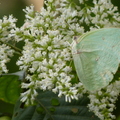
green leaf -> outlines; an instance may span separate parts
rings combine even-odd
[[[3,75],[5,76],[1,76],[0,79],[0,100],[13,104],[16,103],[16,102],[20,95],[21,90],[20,85],[20,81],[18,81],[18,76],[12,75]]]
[[[2,116],[1,118],[0,116],[0,120],[11,120],[11,118],[7,116]]]
[[[9,103],[3,102],[5,101],[0,100],[0,113],[4,114],[8,114],[12,116],[14,108],[14,105]],[[0,114],[0,116],[1,116],[1,115]]]
[[[120,120],[120,116],[116,118],[116,120]]]
[[[70,103],[66,102],[65,101],[64,97],[58,98],[57,94],[51,93],[53,92],[48,91],[42,92],[44,91],[39,91],[39,94],[37,98],[36,97],[37,104],[36,106],[32,106],[28,107],[27,108],[23,107],[23,102],[22,104],[19,100],[17,103],[15,107],[14,112],[12,119],[13,120],[100,120],[91,112],[89,112],[87,105],[89,103],[89,99],[85,96],[77,101],[78,100],[74,100]],[[51,101],[55,101],[55,104],[52,103]],[[57,106],[56,104],[57,102]]]
[[[58,106],[60,104],[58,100],[58,99],[53,98],[51,101],[51,104],[54,106]]]
[[[105,29],[100,29],[90,32],[87,33],[83,35],[78,39],[72,43],[72,52],[75,66],[76,70],[78,76],[80,81],[84,84],[85,88],[91,91],[99,90],[100,89],[108,85],[113,79],[114,75],[116,72],[119,66],[120,60],[120,29],[118,28],[103,28]]]

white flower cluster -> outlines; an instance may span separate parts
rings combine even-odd
[[[6,65],[7,62],[9,62],[10,58],[8,58],[13,56],[13,51],[14,53],[13,49],[12,51],[10,47],[5,45],[6,44],[2,44],[1,46],[0,44],[0,74],[2,74],[2,72],[7,73],[8,71]]]
[[[70,101],[73,99],[77,99],[85,93],[89,93],[85,89],[81,82],[76,77],[76,73],[74,70],[71,52],[70,44],[74,36],[78,36],[87,31],[94,28],[100,28],[108,26],[119,26],[120,19],[120,15],[117,11],[117,8],[113,6],[110,0],[94,0],[89,4],[88,0],[79,0],[79,4],[75,3],[71,0],[47,0],[46,9],[42,8],[41,12],[34,12],[34,8],[33,6],[25,8],[26,17],[25,24],[21,28],[17,28],[12,30],[10,36],[14,36],[17,42],[24,41],[25,45],[23,49],[22,55],[17,62],[17,64],[21,70],[26,70],[27,72],[26,81],[22,83],[22,88],[25,88],[27,90],[21,94],[21,101],[27,104],[33,104],[36,96],[37,96],[37,89],[46,90],[50,90],[54,92],[54,93],[58,93],[59,98],[64,94],[66,101]],[[102,90],[96,93],[90,93],[89,98],[91,99],[91,103],[89,105],[90,111],[96,109],[96,115],[102,119],[106,113],[109,119],[110,116],[113,120],[115,116],[112,116],[111,111],[113,111],[113,104],[116,99],[116,97],[114,101],[109,90],[113,88],[109,87],[117,84],[115,83],[109,86],[105,89],[106,93]],[[111,108],[106,111],[100,112],[105,108]],[[114,97],[118,95],[118,90],[116,94]],[[95,101],[92,99],[95,98]]]
[[[7,61],[8,63],[10,59],[9,57],[12,57],[14,52],[14,50],[10,49],[12,48],[8,46],[8,41],[11,41],[12,40],[11,36],[8,35],[10,35],[10,31],[16,27],[15,25],[16,19],[14,19],[11,15],[7,18],[5,15],[2,20],[1,18],[0,21],[0,73],[1,75],[4,71],[5,73],[8,72],[6,65]]]
[[[10,31],[15,28],[16,28],[15,21],[16,23],[16,19],[12,17],[14,16],[10,15],[9,17],[5,16],[4,15],[3,19],[0,19],[0,45],[2,40],[2,42],[7,42],[11,40],[11,36],[8,35],[10,35]]]
[[[113,5],[110,0],[99,0],[98,2],[95,0],[93,0],[94,5],[95,6],[90,9],[90,10],[94,15],[94,17],[91,17],[91,22],[97,26],[101,28],[102,27],[111,27],[115,26],[113,27],[118,27],[120,20],[120,14],[118,12],[118,8]]]
[[[119,94],[120,94],[120,80],[118,81],[114,81],[116,82],[112,83],[105,88],[96,92],[92,93],[91,92],[89,96],[88,96],[90,99],[90,104],[88,105],[89,109],[95,113],[95,115],[99,117],[100,119],[101,120],[111,120],[115,119],[115,115],[112,114],[112,113],[115,108],[115,103],[117,99]]]
[[[80,24],[76,24],[76,19],[72,19],[76,16],[76,11],[72,11],[70,7],[66,8],[65,6],[67,5],[65,1],[61,0],[55,1],[56,0],[52,1],[48,1],[47,6],[47,10],[43,8],[42,9],[40,13],[34,13],[34,6],[28,7],[24,10],[26,13],[26,22],[20,29],[16,28],[17,29],[11,31],[12,35],[10,36],[15,36],[17,42],[21,41],[21,40],[25,41],[25,45],[23,49],[23,54],[17,62],[17,65],[19,65],[21,70],[27,70],[28,74],[26,78],[27,82],[26,83],[22,83],[22,88],[29,88],[29,90],[21,94],[22,98],[21,101],[26,101],[26,104],[33,104],[34,102],[35,96],[37,95],[37,91],[36,91],[38,88],[42,90],[51,90],[55,93],[58,93],[59,98],[63,95],[67,96],[65,97],[66,101],[71,101],[71,99],[78,99],[78,96],[82,95],[83,93],[79,92],[84,89],[82,84],[78,83],[73,85],[72,82],[74,80],[74,76],[72,72],[72,67],[73,65],[71,52],[69,40],[71,42],[73,36],[79,34],[79,35],[83,33],[83,28],[78,25]],[[49,3],[53,7],[49,8]],[[81,88],[78,88],[78,85],[81,86]],[[52,9],[55,8],[57,9]]]
[[[120,22],[120,15],[118,11],[118,8],[114,6],[111,2],[111,0],[94,0],[91,2],[87,0],[79,0],[80,4],[75,5],[77,11],[78,11],[79,23],[84,25],[85,26],[85,30],[88,31],[90,29],[100,28],[107,27],[116,27],[120,26],[119,24]]]
[[[72,70],[68,63],[68,66],[66,62],[71,60],[71,54],[69,49],[68,48],[69,45],[67,41],[64,40],[62,35],[60,35],[59,31],[49,31],[48,29],[47,34],[47,35],[41,37],[41,39],[35,38],[33,43],[28,40],[24,40],[26,41],[26,45],[24,48],[23,55],[17,63],[20,67],[22,69],[27,69],[30,74],[33,74],[27,76],[29,83],[24,83],[22,84],[22,88],[26,88],[37,89],[39,88],[43,90],[52,90],[52,88],[54,92],[58,92],[59,90],[59,95],[60,97],[63,93],[65,96],[67,91],[69,94],[69,89],[71,85],[70,82],[73,77],[71,73]],[[27,95],[35,95],[30,93]],[[23,92],[22,97],[24,94]],[[30,99],[25,98],[28,100]],[[38,32],[40,31],[35,31]]]
[[[59,31],[50,31],[48,30],[47,32],[48,34],[44,36],[41,37],[41,39],[37,39],[37,37],[34,41],[34,43],[27,40],[26,41],[26,45],[24,48],[23,55],[17,63],[20,67],[20,69],[24,70],[23,69],[28,71],[31,75],[28,74],[26,78],[29,82],[30,83],[22,83],[22,88],[29,88],[29,90],[24,93],[23,93],[20,95],[24,98],[20,99],[24,102],[25,101],[27,101],[26,104],[31,102],[33,104],[34,101],[33,100],[37,94],[36,89],[48,90],[52,90],[54,93],[58,93],[59,92],[58,96],[60,97],[63,95],[67,96],[66,97],[66,101],[71,101],[71,99],[78,99],[78,95],[79,91],[83,89],[83,85],[81,84],[77,84],[73,86],[71,82],[74,77],[72,73],[72,69],[69,62],[67,62],[72,60],[68,42],[65,39],[64,40],[62,35],[60,35]],[[34,93],[30,91],[34,91],[36,93]],[[30,99],[28,99],[29,97],[30,95]],[[82,86],[81,87],[81,88],[78,87]],[[34,47],[35,45],[35,49]]]

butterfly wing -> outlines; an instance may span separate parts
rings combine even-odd
[[[89,32],[80,37],[76,42],[74,40],[72,48],[72,53],[76,70],[78,76],[80,81],[84,84],[85,88],[91,91],[97,90],[102,88],[106,86],[112,81],[113,77],[117,70],[120,62],[120,29],[118,28],[103,28],[105,29],[94,30],[96,31]]]

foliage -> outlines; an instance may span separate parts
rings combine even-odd
[[[21,90],[20,85],[20,81],[18,81],[18,76],[8,75],[0,77],[0,99],[8,103],[15,104],[17,99],[18,99],[21,91],[20,88]]]
[[[86,120],[100,120],[96,117],[95,117],[93,113],[88,111],[90,110],[87,107],[88,102],[89,104],[89,99],[85,96],[78,100],[74,100],[70,103],[66,102],[65,101],[64,97],[58,98],[57,95],[52,92],[48,91],[42,92],[44,91],[39,91],[39,94],[37,98],[35,99],[38,104],[35,106],[31,106],[26,108],[24,105],[24,108],[22,104],[19,100],[17,103],[15,107],[14,114],[12,120],[39,120],[45,120],[43,119],[50,120],[77,120],[81,119]]]
[[[116,119],[112,112],[114,111],[115,107],[115,103],[119,95],[120,89],[120,85],[119,74],[119,69],[114,77],[113,81],[109,83],[109,85],[102,88],[102,89],[91,92],[87,90],[78,78],[74,64],[72,55],[71,50],[71,44],[74,38],[76,38],[86,32],[96,29],[108,27],[119,27],[120,19],[120,15],[116,7],[112,4],[110,0],[89,0],[48,0],[45,3],[45,8],[42,8],[40,12],[35,12],[33,6],[27,7],[24,9],[25,15],[25,23],[21,28],[16,27],[16,20],[13,16],[5,17],[0,21],[0,74],[4,76],[1,77],[0,99],[4,101],[13,105],[19,96],[19,100],[16,104],[12,120],[21,119],[19,120],[30,119],[47,119],[51,118],[55,120],[62,119],[72,119],[80,119],[85,120],[94,119],[98,119],[95,115],[99,117],[99,119],[103,120],[111,120]],[[7,74],[8,70],[6,65],[16,53],[19,57],[15,64],[18,65],[21,72]],[[23,48],[21,49],[16,46],[21,42],[24,42]],[[20,81],[17,79],[21,80],[21,85],[22,91],[18,86],[20,85]],[[83,99],[85,95],[87,98]],[[89,63],[88,66],[92,66]],[[64,114],[68,114],[65,117]],[[15,75],[20,77],[13,76]],[[119,47],[119,43],[117,46]],[[7,93],[7,97],[5,96]],[[94,116],[92,112],[94,112]],[[71,118],[71,114],[73,115]]]

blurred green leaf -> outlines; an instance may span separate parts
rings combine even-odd
[[[116,120],[120,120],[120,116],[118,117],[117,118]]]
[[[54,106],[58,106],[60,104],[58,99],[53,98],[51,101],[51,104]]]
[[[4,113],[5,114],[12,116],[14,108],[14,105],[9,103],[3,102],[5,101],[0,100],[0,109],[1,115],[0,115],[1,117]]]
[[[1,118],[0,116],[0,120],[11,120],[11,118],[7,116],[2,116]]]
[[[39,94],[37,98],[36,97],[37,105],[35,106],[31,106],[26,108],[24,107],[24,103],[20,103],[22,102],[18,101],[15,107],[14,112],[12,119],[13,120],[100,120],[91,112],[89,112],[87,105],[89,103],[89,99],[85,96],[82,98],[78,100],[74,100],[70,103],[66,102],[65,101],[64,97],[59,98],[56,96],[58,95],[53,93],[49,91],[42,92],[44,91],[39,91]],[[56,104],[57,102],[57,106]]]
[[[15,103],[19,97],[20,95],[21,88],[20,87],[20,81],[18,81],[18,79],[19,77],[15,75],[3,75],[5,76],[1,76],[0,79],[0,100],[13,104],[15,104]]]

